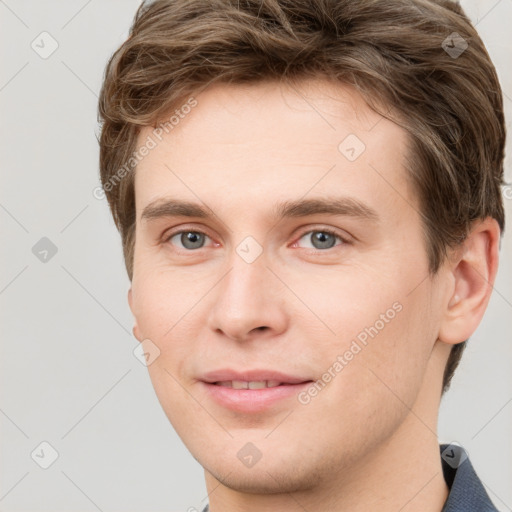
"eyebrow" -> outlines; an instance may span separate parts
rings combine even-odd
[[[359,218],[375,222],[379,221],[379,216],[375,210],[358,200],[347,197],[303,199],[278,203],[272,208],[272,217],[277,220],[310,216],[317,214],[326,214],[347,216]],[[168,198],[160,198],[152,202],[145,207],[141,215],[141,220],[147,221],[177,216],[201,218],[209,219],[215,216],[209,208],[205,208],[201,204]]]

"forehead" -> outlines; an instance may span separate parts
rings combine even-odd
[[[402,128],[370,109],[362,97],[351,87],[322,80],[304,80],[299,86],[269,81],[251,85],[229,84],[214,84],[194,97],[187,108],[178,106],[163,120],[157,133],[153,127],[143,127],[138,138],[138,148],[151,141],[152,147],[137,165],[135,179],[137,210],[139,215],[146,204],[164,196],[176,196],[198,202],[206,195],[219,198],[218,207],[228,199],[238,202],[238,207],[259,205],[264,201],[297,199],[312,190],[321,194],[335,189],[339,192],[349,191],[351,195],[371,195],[378,184],[388,189],[398,187],[408,196],[403,159],[406,149],[406,134]]]

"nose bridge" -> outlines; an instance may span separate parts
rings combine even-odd
[[[241,340],[247,337],[251,331],[263,327],[280,330],[282,326],[282,316],[283,312],[278,302],[275,287],[280,285],[267,267],[268,259],[261,245],[253,239],[247,237],[238,246],[234,247],[229,259],[229,271],[218,285],[214,303],[210,317],[210,327],[217,331],[221,330],[226,335],[232,338]]]
[[[261,307],[265,301],[270,286],[268,281],[271,274],[267,268],[266,256],[262,253],[257,257],[253,259],[254,253],[254,249],[242,243],[233,251],[230,260],[230,270],[224,282],[221,287],[222,293],[221,301],[224,298],[229,301],[228,306],[234,312],[238,310],[240,314],[247,315],[247,311],[252,310],[256,313],[255,308]]]

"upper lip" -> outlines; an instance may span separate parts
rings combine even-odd
[[[312,379],[289,375],[278,371],[259,369],[254,369],[238,371],[229,369],[220,369],[205,373],[201,376],[200,380],[208,383],[212,383],[226,381],[244,381],[251,382],[272,380],[287,384],[296,384],[310,381]]]

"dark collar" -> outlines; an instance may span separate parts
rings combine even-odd
[[[463,448],[455,444],[444,444],[440,446],[443,474],[449,490],[449,495],[445,503],[441,512],[499,512],[492,503]],[[209,508],[207,504],[202,512],[209,512]]]
[[[464,449],[460,446],[456,444],[442,444],[440,448],[443,472],[446,483],[450,490],[449,495],[441,512],[499,512],[492,503],[482,483],[478,477]]]

